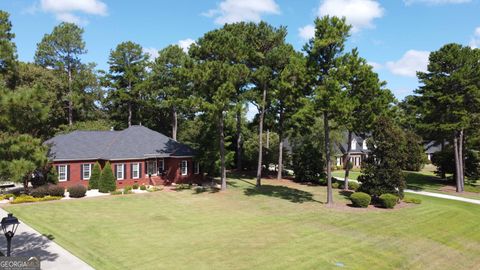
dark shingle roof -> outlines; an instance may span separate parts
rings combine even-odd
[[[363,149],[363,142],[365,139],[360,136],[353,133],[352,136],[352,141],[356,140],[356,145],[355,149],[351,149],[350,153],[353,154],[363,154],[368,153],[369,149]],[[338,143],[339,144],[334,144],[334,151],[335,155],[342,155],[347,153],[348,147],[347,140],[348,142],[348,133],[344,133],[343,136],[342,142]]]
[[[162,134],[142,126],[132,126],[122,131],[76,131],[66,134],[57,136],[45,142],[45,144],[50,145],[50,150],[49,157],[54,160],[71,160],[94,159],[116,160],[123,159],[140,159],[149,157],[190,156],[195,156],[194,150],[189,147],[174,140]]]

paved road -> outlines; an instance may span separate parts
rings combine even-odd
[[[48,238],[55,237],[53,236],[47,237],[42,235],[38,232],[20,220],[21,224],[19,226],[15,235],[12,240],[12,249],[11,256],[22,256],[26,257],[33,256],[38,256],[41,261],[41,268],[48,270],[62,270],[66,269],[79,270],[91,270],[93,268],[63,248]],[[5,237],[0,236],[0,250],[6,255],[6,242]],[[0,208],[0,218],[7,216],[7,212],[4,209]]]

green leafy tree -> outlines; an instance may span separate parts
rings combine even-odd
[[[96,162],[93,167],[92,173],[89,180],[89,184],[88,184],[90,189],[98,189],[100,180],[102,178],[101,174],[102,175],[100,164],[97,162]]]
[[[56,184],[58,184],[58,174],[56,169],[55,166],[49,166],[50,170],[49,168],[47,175],[46,176],[47,183]]]
[[[86,53],[85,44],[83,40],[83,29],[72,23],[61,23],[53,29],[52,33],[48,34],[45,34],[41,42],[37,44],[37,49],[35,55],[35,63],[43,67],[54,69],[60,72],[67,82],[67,90],[63,98],[66,97],[67,107],[67,114],[68,124],[73,125],[74,107],[74,99],[75,95],[74,90],[75,77],[77,76],[83,65],[81,62],[80,56]]]
[[[368,156],[362,167],[362,173],[357,180],[362,183],[360,187],[360,191],[370,194],[372,197],[377,198],[381,195],[387,193],[395,194],[403,199],[403,191],[406,186],[402,170],[403,159],[399,157],[399,153],[405,153],[404,145],[405,137],[404,132],[390,119],[386,117],[379,117],[375,123],[372,132],[372,136],[368,139],[367,144],[370,151]]]
[[[107,80],[106,85],[109,89],[106,104],[113,119],[122,123],[127,122],[128,126],[131,126],[133,120],[140,120],[141,96],[141,83],[145,80],[146,74],[146,69],[148,62],[148,55],[145,53],[140,45],[130,41],[119,43],[115,49],[110,52],[110,56],[108,62],[109,66],[109,72],[106,77]],[[133,115],[135,110],[138,115]]]
[[[345,102],[345,98],[346,94],[340,83],[338,72],[341,67],[341,58],[343,54],[345,41],[348,37],[351,26],[346,23],[346,19],[342,18],[326,16],[315,20],[315,36],[303,47],[307,55],[307,65],[311,80],[309,86],[313,91],[312,95],[316,110],[323,115],[325,138],[325,150],[327,174],[327,205],[333,205],[333,193],[331,179],[331,142],[330,138],[331,120],[337,115],[341,115],[346,109],[347,102]]]
[[[345,113],[341,115],[338,121],[347,129],[347,152],[344,164],[349,164],[353,133],[366,137],[372,128],[372,126],[378,116],[385,115],[390,106],[395,100],[393,94],[388,90],[383,87],[387,84],[379,80],[378,76],[364,58],[360,57],[356,47],[352,52],[345,55],[342,60],[342,68],[340,72],[342,77],[342,83],[347,92],[345,108]],[[345,166],[344,189],[348,191],[348,179],[350,166]]]
[[[10,14],[4,11],[0,10],[0,76],[3,80],[8,88],[13,89],[15,88],[17,78],[18,74],[18,62],[17,57],[16,46],[13,40],[15,38],[15,34],[12,31],[12,25],[9,18]]]
[[[99,179],[98,186],[99,192],[103,193],[107,193],[116,190],[116,180],[114,176],[110,162],[107,161],[105,165],[101,174],[100,181]]]
[[[405,146],[404,159],[403,157],[404,163],[402,169],[409,171],[420,171],[424,166],[426,162],[427,162],[422,138],[413,132],[411,131],[405,131]]]
[[[192,93],[190,85],[189,72],[191,65],[191,60],[187,54],[177,45],[171,45],[159,51],[159,55],[155,60],[152,67],[152,71],[148,80],[150,91],[151,100],[154,106],[160,110],[164,108],[168,109],[171,114],[171,132],[173,140],[177,140],[178,124],[178,117],[180,113],[191,111],[195,106],[191,100]]]
[[[26,134],[11,134],[2,132],[0,135],[0,180],[5,181],[19,182],[23,183],[25,191],[27,191],[32,175],[37,169],[45,167],[47,163],[47,152],[48,148],[41,143],[41,140]]]
[[[453,144],[455,161],[456,191],[464,192],[464,163],[465,155],[464,142],[468,140],[465,133],[478,133],[478,131],[470,131],[475,127],[480,114],[480,90],[479,86],[480,70],[480,50],[456,44],[448,44],[430,54],[427,72],[418,72],[417,75],[422,86],[414,92],[419,96],[416,104],[420,104],[417,114],[419,122],[418,127],[430,133],[448,134],[447,139]]]

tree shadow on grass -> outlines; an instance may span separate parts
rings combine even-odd
[[[58,254],[50,252],[46,249],[51,245],[51,240],[53,240],[54,236],[50,234],[40,236],[37,234],[26,232],[16,233],[12,240],[11,256],[29,257],[36,256],[40,258],[40,261],[55,261],[59,258]],[[6,242],[4,237],[0,237],[0,248],[5,255],[6,253]]]
[[[267,196],[279,198],[290,201],[295,203],[314,202],[322,203],[322,202],[315,200],[312,193],[284,186],[267,185],[263,185],[260,187],[250,187],[244,190],[245,195],[250,196],[262,195]]]

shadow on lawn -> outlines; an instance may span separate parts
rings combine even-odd
[[[445,179],[442,179],[436,176],[427,175],[417,172],[405,172],[405,179],[407,184],[407,188],[412,190],[419,191],[423,190],[427,187],[434,188],[441,188],[441,187],[450,185],[454,184],[453,182]]]
[[[55,261],[60,256],[56,253],[52,253],[46,250],[50,244],[50,240],[54,240],[54,236],[50,234],[40,236],[36,234],[26,232],[22,232],[15,235],[12,240],[12,248],[11,250],[12,256],[16,256],[27,257],[35,256],[39,257],[41,261]],[[5,255],[6,253],[6,242],[4,237],[0,237],[0,247]]]
[[[322,203],[314,199],[312,193],[284,186],[268,185],[263,185],[260,187],[250,187],[244,190],[245,195],[250,196],[262,195],[279,198],[292,202],[297,203],[311,202],[315,202]]]

